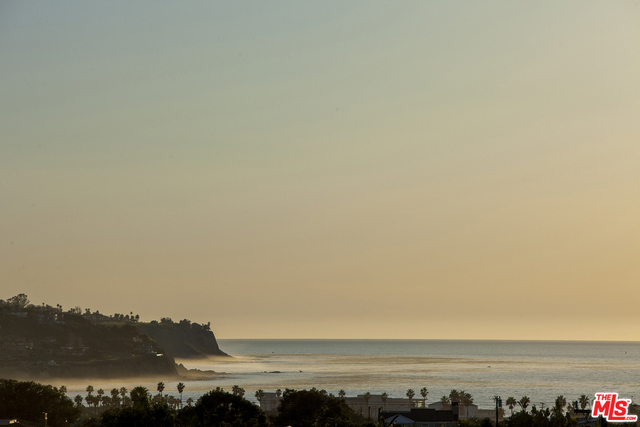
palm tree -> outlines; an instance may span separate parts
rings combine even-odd
[[[82,396],[78,395],[76,395],[74,399],[75,404],[76,402],[76,407],[79,408],[82,406],[82,402],[83,400]]]
[[[60,385],[59,391],[64,394],[68,393],[67,392],[67,390],[66,386],[62,385],[61,387]]]
[[[157,385],[157,389],[159,393],[160,396],[162,396],[162,393],[165,387],[164,383],[163,382],[159,382]]]
[[[389,395],[385,392],[383,392],[381,396],[381,399],[383,403],[383,410],[386,410],[386,403],[388,396]]]
[[[121,396],[121,406],[124,406],[125,404],[125,399],[127,396],[127,391],[126,387],[121,387],[119,391]]]
[[[346,390],[342,389],[340,391],[339,389],[338,395],[341,399],[345,399],[344,398],[346,395],[345,391]]]
[[[178,399],[174,398],[173,396],[167,395],[166,400],[165,398],[167,406],[172,407],[170,408],[175,409],[178,403]]]
[[[429,393],[427,388],[425,387],[423,387],[420,391],[420,393],[423,398],[423,406],[426,406],[426,401],[428,394]]]
[[[92,394],[88,394],[85,398],[86,404],[87,402],[87,407],[90,408],[93,406],[94,401],[94,397]]]
[[[363,396],[364,401],[368,411],[367,414],[367,418],[370,419],[370,412],[369,401],[371,397],[371,393],[370,392],[366,392]]]
[[[264,391],[261,389],[260,389],[255,392],[255,396],[259,403],[261,404],[261,402],[264,397]]]
[[[189,397],[187,400],[187,403],[189,407],[191,407],[194,401],[193,398]]]
[[[588,406],[590,405],[590,400],[588,396],[584,394],[580,396],[580,397],[578,400],[581,409],[583,410]]]
[[[279,398],[282,396],[282,390],[280,389],[276,389],[276,397]]]
[[[556,416],[559,419],[562,415],[563,417],[563,410],[566,405],[566,398],[562,395],[558,395],[555,401],[555,404],[552,410],[552,411]]]
[[[184,383],[180,382],[179,382],[176,387],[177,387],[177,391],[179,392],[180,396],[180,408],[182,408],[182,394],[185,388],[185,387]]]
[[[106,395],[101,397],[102,406],[105,407],[109,408],[112,404],[113,403],[111,398],[108,396]]]
[[[464,406],[466,410],[466,415],[468,419],[468,407],[473,404],[474,399],[473,398],[471,394],[461,390],[460,395],[460,403]]]
[[[232,388],[232,394],[236,396],[243,397],[245,393],[245,390],[237,385],[234,385]]]
[[[528,407],[530,402],[530,398],[526,396],[524,396],[518,401],[518,405],[521,406],[523,412],[526,412],[527,407]]]
[[[100,401],[101,400],[99,396],[95,396],[90,394],[85,398],[89,407],[93,406],[94,410],[94,414],[98,415],[97,414],[97,408]]]
[[[113,388],[110,393],[111,395],[111,402],[114,407],[116,406],[120,406],[120,402],[119,391],[117,388]]]
[[[408,389],[406,393],[406,395],[409,399],[409,407],[412,407],[412,400],[415,395],[415,391],[412,389]]]
[[[103,397],[104,393],[105,393],[103,389],[99,389],[97,392],[97,404],[102,404],[103,400]]]
[[[147,388],[142,386],[137,386],[131,390],[130,395],[131,400],[134,408],[139,409],[146,407],[148,407],[149,403],[149,397]]]
[[[508,397],[506,401],[506,403],[509,408],[511,412],[511,415],[513,415],[513,409],[517,404],[517,402],[514,397]]]
[[[442,404],[442,409],[450,409],[450,399],[448,396],[444,395],[443,395],[440,400],[441,406]]]

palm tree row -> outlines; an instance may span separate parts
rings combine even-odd
[[[579,405],[581,410],[585,410],[586,407],[590,406],[590,400],[587,395],[583,394],[576,402],[567,402],[567,399],[562,395],[557,396],[554,406],[551,408],[551,412],[557,417],[564,415],[565,411],[568,413],[573,412]],[[520,406],[522,412],[527,412],[531,399],[527,396],[522,396],[522,398],[516,401],[514,397],[507,398],[506,403],[511,412],[512,416],[514,412],[513,410],[516,405]],[[545,406],[544,402],[540,402],[541,408],[543,410]],[[532,408],[536,408],[534,404]]]
[[[131,391],[130,396],[127,395],[128,391],[126,387],[121,387],[120,389],[114,388],[110,391],[110,396],[105,394],[103,388],[95,391],[93,385],[86,386],[87,395],[84,399],[79,395],[75,396],[74,401],[77,407],[83,407],[83,400],[86,401],[88,407],[93,407],[96,414],[99,407],[106,409],[133,406],[134,398],[144,390],[144,394],[148,393],[147,389],[143,387],[137,387]],[[177,399],[172,396],[162,394],[165,388],[164,382],[158,382],[157,387],[158,395],[153,397],[152,401],[164,402],[176,409],[183,407],[182,394],[185,388],[185,383],[179,382],[176,387],[181,398]],[[66,393],[67,388],[63,386],[59,389]],[[190,398],[186,401],[193,403],[193,399]]]

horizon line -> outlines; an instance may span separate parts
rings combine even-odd
[[[467,338],[303,338],[299,337],[293,338],[289,337],[285,338],[221,338],[216,336],[216,340],[283,340],[328,341],[416,341],[476,341],[495,342],[499,341],[504,342],[562,342],[585,343],[635,343],[640,344],[640,340],[595,340],[573,339],[503,339],[481,338],[465,339]]]

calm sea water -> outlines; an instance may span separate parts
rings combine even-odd
[[[233,384],[245,388],[249,400],[255,400],[254,394],[257,389],[268,391],[289,388],[301,389],[315,387],[336,394],[343,388],[349,396],[370,392],[375,395],[386,391],[391,397],[404,397],[407,389],[413,388],[417,395],[423,386],[429,389],[427,403],[436,401],[453,389],[460,389],[470,392],[481,409],[493,407],[493,396],[500,395],[505,401],[510,395],[519,398],[526,394],[539,407],[541,401],[550,406],[561,393],[569,400],[576,400],[582,393],[591,396],[600,391],[618,392],[621,396],[638,400],[640,396],[640,342],[477,341],[437,340],[234,340],[224,339],[219,341],[220,348],[234,357],[198,361],[180,360],[187,367],[226,373],[213,380],[187,382],[184,397],[196,397],[218,386],[230,391]],[[175,390],[175,384],[167,381],[165,392]],[[154,391],[156,384],[143,384]]]

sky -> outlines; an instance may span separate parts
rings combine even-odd
[[[163,317],[209,323],[218,338],[318,338],[640,340],[640,3],[623,1],[457,2],[436,1],[111,2],[0,2],[0,299],[25,292],[33,303],[89,308],[106,314],[137,312],[145,322]]]

